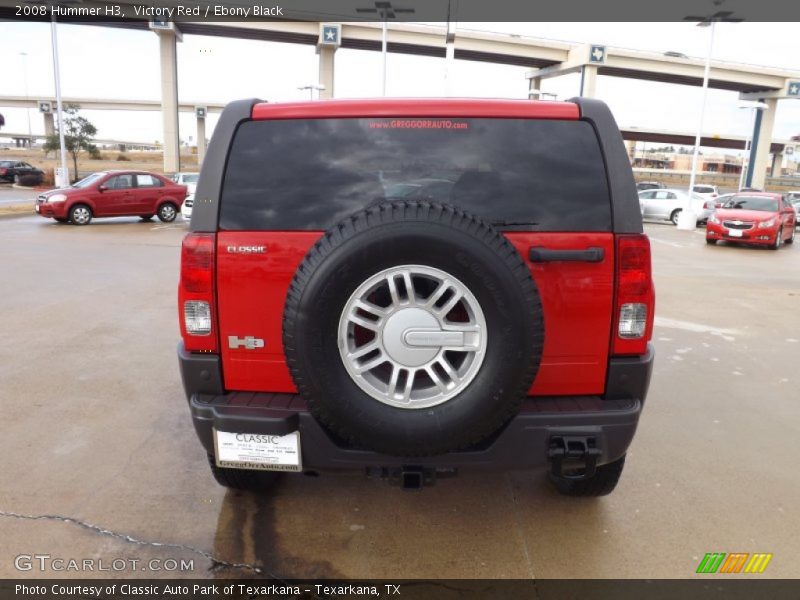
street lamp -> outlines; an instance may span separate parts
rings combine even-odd
[[[67,168],[67,161],[65,145],[65,127],[62,102],[60,80],[60,73],[55,12],[51,10],[51,33],[55,87],[57,103],[57,111],[59,126],[60,160],[61,164],[61,177],[56,182],[56,187],[65,187],[69,185],[69,176]]]
[[[309,90],[309,99],[313,101],[313,94],[315,90],[318,92],[324,91],[327,88],[321,84],[308,84],[303,86],[299,86],[297,89],[301,91]]]
[[[407,8],[393,7],[390,1],[375,0],[374,4],[374,8],[356,8],[356,13],[373,14],[379,16],[382,22],[382,56],[383,62],[382,85],[382,95],[386,97],[387,83],[387,20],[396,18],[397,14],[412,14],[416,10],[412,8]]]
[[[739,109],[751,109],[752,113],[752,117],[748,135],[745,146],[745,154],[742,160],[742,166],[740,172],[740,177],[738,187],[738,191],[742,191],[745,175],[745,161],[747,161],[746,166],[748,171],[750,167],[749,160],[749,153],[752,142],[752,133],[755,123],[757,110],[768,110],[768,105],[763,102],[741,102],[738,106]]]
[[[695,140],[688,193],[689,199],[687,210],[681,211],[678,224],[678,229],[695,230],[698,215],[693,210],[691,200],[696,179],[699,150],[703,129],[710,71],[710,67],[713,51],[715,28],[716,22],[740,22],[744,19],[732,17],[733,13],[729,11],[719,11],[711,15],[703,17],[695,16],[688,16],[683,19],[687,21],[696,21],[698,27],[706,27],[710,28],[708,48],[705,61],[702,89],[702,98],[700,118]],[[725,0],[718,0],[715,4],[722,4]]]
[[[24,92],[27,101],[29,95],[28,89],[27,66],[27,58],[28,54],[24,52],[17,53],[22,57],[23,69],[22,67],[23,77]],[[26,106],[26,113],[28,133],[28,145],[30,149],[32,146],[32,136],[30,114],[30,108]]]

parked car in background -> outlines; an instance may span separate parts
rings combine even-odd
[[[197,183],[199,178],[199,173],[193,172],[175,173],[171,178],[174,183],[187,186],[187,195],[181,208],[181,212],[184,218],[189,219],[191,218],[192,211],[196,190]]]
[[[666,187],[665,185],[659,182],[651,181],[646,181],[644,182],[638,182],[636,185],[637,191],[649,190],[654,189],[662,189]]]
[[[170,222],[174,220],[187,193],[187,186],[179,185],[162,175],[139,171],[106,171],[92,174],[68,188],[58,189],[41,194],[37,197],[35,208],[36,213],[43,217],[52,218],[61,223],[70,222],[75,225],[88,225],[94,217],[139,216],[144,220],[150,220],[155,214],[163,222]]]
[[[693,192],[707,199],[714,199],[719,196],[719,192],[717,186],[713,185],[702,184],[698,184],[693,186]]]
[[[800,190],[796,191],[790,191],[786,193],[786,199],[794,208],[797,216],[798,222],[797,224],[800,224]]]
[[[11,159],[12,160],[0,160],[0,181],[11,182],[17,184],[25,184],[28,179],[27,185],[37,185],[42,182],[44,175],[43,171],[23,161]]]
[[[771,193],[746,192],[735,195],[720,208],[715,211],[709,219],[706,232],[706,240],[708,244],[715,244],[720,241],[761,245],[766,245],[776,250],[784,243],[792,243],[794,239],[797,216],[793,206],[779,194]]]
[[[681,211],[691,207],[700,222],[704,222],[714,209],[705,208],[706,199],[697,194],[690,196],[686,190],[672,189],[661,189],[657,190],[647,190],[639,192],[639,197],[641,212],[643,218],[668,220],[677,225],[678,217]]]

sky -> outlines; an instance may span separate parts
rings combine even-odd
[[[296,88],[317,82],[317,57],[312,46],[186,35],[178,46],[179,100],[203,104],[256,96],[273,102],[307,99],[310,93]],[[58,25],[63,96],[157,100],[160,95],[158,40],[153,32],[74,25]],[[702,58],[708,49],[708,30],[689,23],[458,23],[458,29],[486,31],[575,42],[581,42],[657,52],[673,51]],[[595,94],[608,103],[620,125],[695,133],[700,120],[701,88],[600,76]],[[4,56],[4,75],[0,80],[0,95],[53,95],[54,89],[49,24],[0,21],[0,56]],[[715,59],[772,67],[800,71],[800,41],[796,23],[746,23],[718,23],[713,54]],[[526,68],[455,60],[451,74],[451,96],[527,98]],[[444,96],[445,59],[389,54],[389,96]],[[381,56],[379,52],[339,49],[335,59],[335,97],[362,97],[381,95]],[[160,112],[82,111],[98,128],[98,138],[148,142],[162,139]],[[709,89],[704,135],[747,135],[751,128],[750,111],[738,108],[738,93]],[[774,136],[781,139],[800,134],[800,100],[779,101]],[[544,81],[542,88],[564,100],[579,93],[579,75],[569,75]],[[0,108],[6,119],[5,131],[27,132],[26,110]],[[182,114],[180,121],[181,139],[195,139],[195,124],[192,114]],[[41,116],[31,109],[31,125],[34,133],[44,131]],[[211,115],[207,123],[207,136],[211,135],[218,117]]]

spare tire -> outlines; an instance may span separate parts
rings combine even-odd
[[[315,418],[339,437],[359,447],[398,456],[434,455],[471,446],[498,430],[517,411],[538,370],[544,338],[543,314],[537,288],[524,261],[503,235],[483,221],[448,205],[397,201],[373,206],[346,219],[325,233],[303,259],[288,291],[283,320],[283,343],[292,378]]]

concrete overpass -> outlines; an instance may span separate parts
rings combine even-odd
[[[164,111],[162,100],[99,99],[90,98],[62,97],[62,104],[66,106],[72,104],[77,105],[86,110],[159,111]],[[4,107],[15,108],[37,109],[43,115],[45,136],[51,135],[55,132],[54,119],[56,100],[55,96],[39,96],[35,97],[17,96],[0,96],[0,106]],[[198,158],[201,164],[205,149],[205,132],[205,115],[209,113],[220,113],[224,107],[226,103],[209,103],[187,102],[177,102],[175,124],[175,134],[177,139],[177,112],[188,112],[195,113],[197,122]],[[28,139],[28,134],[19,137],[0,131],[0,136],[9,137],[13,139]],[[176,138],[175,144],[180,144]],[[147,144],[152,147],[157,144]],[[119,143],[114,140],[110,143]]]
[[[163,147],[161,143],[104,139],[93,139],[93,143],[105,146],[115,146],[121,151],[134,149],[149,150],[159,150]],[[29,133],[13,132],[8,132],[0,130],[0,139],[10,139],[16,143],[16,147],[26,147],[28,140],[34,142],[38,140],[44,141],[48,134],[40,134],[32,133],[29,137]]]
[[[529,90],[539,90],[542,80],[568,73],[581,73],[581,95],[594,97],[597,77],[601,75],[700,86],[703,78],[703,61],[682,56],[671,56],[595,45],[577,44],[512,35],[478,32],[461,29],[449,37],[444,27],[392,23],[387,35],[387,50],[391,52],[445,58],[448,54],[460,59],[528,67]],[[177,44],[184,34],[213,36],[314,45],[318,54],[318,81],[326,87],[320,97],[334,97],[335,52],[339,47],[377,51],[381,49],[382,24],[371,22],[332,23],[272,21],[220,22],[178,22],[154,31],[158,34],[161,70],[161,101],[165,148],[165,171],[170,172],[178,169],[178,151]],[[793,84],[800,83],[800,72],[714,61],[711,68],[710,87],[738,92],[745,98],[765,99],[770,109],[757,120],[751,162],[755,165],[753,185],[764,184],[757,179],[765,170],[769,153],[762,151],[770,144],[778,99],[800,97],[790,93]],[[112,23],[89,22],[84,24],[142,29],[151,27],[147,21],[126,20]],[[323,26],[335,28],[337,35],[334,41],[323,38]],[[120,0],[119,5],[134,4],[135,0]]]

